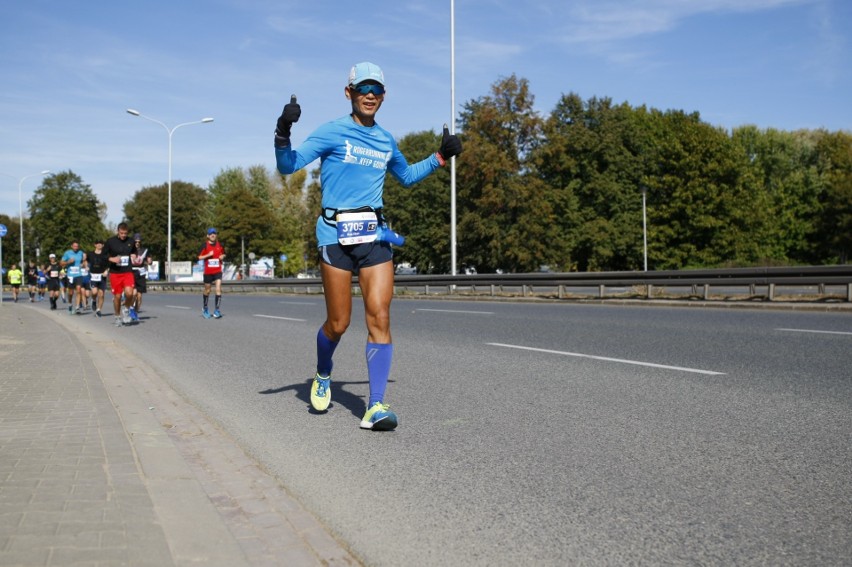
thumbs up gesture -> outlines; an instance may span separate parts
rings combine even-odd
[[[438,154],[439,161],[443,166],[446,161],[462,152],[462,145],[460,140],[456,135],[450,134],[447,124],[444,124],[441,145]]]
[[[281,147],[290,145],[290,133],[292,124],[299,120],[301,113],[301,109],[299,105],[295,94],[292,94],[289,103],[284,106],[281,116],[278,119],[275,134],[275,145]]]

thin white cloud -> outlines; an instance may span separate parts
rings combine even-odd
[[[821,84],[830,86],[836,84],[842,73],[849,73],[849,49],[846,39],[836,28],[832,11],[827,4],[822,3],[817,8],[813,25],[817,34],[818,43],[816,56],[808,58],[805,66]]]
[[[602,43],[635,38],[669,31],[686,19],[708,13],[749,13],[779,8],[787,6],[818,3],[823,0],[648,0],[628,2],[621,0],[582,0],[568,5],[564,40],[571,43]]]

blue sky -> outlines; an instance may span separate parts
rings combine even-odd
[[[292,134],[296,144],[318,125],[349,112],[343,91],[349,69],[356,61],[371,60],[384,68],[388,93],[378,121],[400,138],[411,131],[438,130],[451,119],[450,2],[381,0],[366,3],[289,0],[154,0],[132,3],[97,0],[0,0],[0,213],[18,216],[18,179],[44,170],[76,172],[108,206],[108,223],[121,221],[123,204],[140,188],[167,182],[168,136],[164,127],[124,112],[131,107],[172,127],[211,116],[214,123],[181,127],[173,133],[173,178],[206,187],[222,169],[262,164],[274,170],[272,135],[276,118],[292,92],[298,95],[303,113]],[[459,0],[455,1],[455,113],[467,102],[488,95],[493,82],[512,74],[529,80],[539,113],[548,114],[561,95],[576,91],[582,98],[604,97],[636,106],[697,111],[705,121],[728,129],[750,123],[762,128],[852,130],[852,1],[836,0]],[[23,182],[23,199],[28,200],[40,183],[37,175]]]

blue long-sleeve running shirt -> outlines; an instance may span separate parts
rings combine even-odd
[[[377,208],[383,207],[383,190],[385,174],[388,170],[404,187],[419,182],[441,166],[435,154],[410,166],[390,133],[376,124],[372,127],[365,127],[357,124],[349,114],[318,127],[296,150],[291,147],[276,147],[277,170],[283,174],[290,174],[308,165],[318,158],[321,159],[321,174],[322,206],[324,211],[334,209],[338,210],[355,209],[366,206]],[[316,234],[319,246],[329,245],[337,243],[336,227],[324,222],[321,214],[317,221]]]

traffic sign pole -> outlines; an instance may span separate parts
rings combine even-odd
[[[0,224],[0,307],[2,307],[4,286],[3,285],[3,271],[2,267],[3,263],[2,246],[2,242],[3,238],[7,233],[7,228],[4,224]]]

